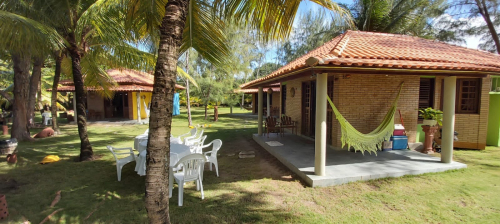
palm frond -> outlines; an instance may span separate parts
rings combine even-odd
[[[220,10],[225,18],[233,18],[237,21],[244,21],[252,27],[257,29],[265,35],[261,35],[263,40],[280,40],[288,37],[292,28],[294,19],[299,7],[301,0],[289,0],[285,1],[279,0],[214,0],[214,3],[217,9]],[[310,1],[319,5],[332,12],[337,21],[342,21],[348,24],[353,24],[350,14],[347,10],[331,0],[310,0]]]
[[[215,10],[212,6],[201,0],[194,0],[190,2],[188,16],[184,30],[183,37],[183,41],[180,50],[179,55],[183,53],[190,48],[193,48],[208,61],[215,65],[223,64],[226,61],[230,54],[227,44],[226,38],[224,34],[224,27],[225,25],[222,19],[214,15]]]
[[[83,56],[81,62],[82,72],[84,75],[84,83],[86,87],[95,88],[101,96],[111,99],[113,98],[114,93],[112,90],[112,88],[117,86],[115,80],[108,75],[104,68],[100,66],[98,60],[99,59],[98,52],[93,51],[88,53],[84,58]]]
[[[62,49],[65,45],[63,38],[59,35],[57,31],[51,27],[49,27],[34,20],[9,12],[0,10],[0,49],[5,49],[20,53],[28,52],[32,54],[42,54],[48,50],[55,50]]]
[[[150,53],[141,51],[125,43],[120,43],[122,44],[107,46],[100,46],[93,49],[100,59],[97,61],[101,64],[109,68],[125,68],[138,70],[149,71],[153,70],[155,65],[156,61],[155,55]]]
[[[129,0],[124,2],[123,8],[125,9],[126,13],[126,24],[127,30],[131,30],[135,31],[142,38],[149,34],[158,33],[158,27],[160,27],[163,18],[165,13],[165,6],[169,0],[150,0],[146,1],[142,0]]]
[[[177,67],[177,72],[178,76],[179,76],[188,80],[195,86],[198,87],[198,85],[195,79],[184,71],[183,69],[178,66]]]

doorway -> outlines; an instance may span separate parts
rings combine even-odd
[[[302,127],[301,129],[302,135],[314,138],[315,132],[315,124],[316,102],[316,81],[308,81],[302,83]]]
[[[316,101],[316,81],[308,81],[302,83],[302,127],[301,129],[302,135],[313,138],[315,138],[315,129]],[[333,110],[327,101],[327,107],[327,142],[331,144],[332,136],[332,129],[334,116],[333,114]],[[327,93],[330,98],[333,102],[334,86],[334,79],[329,77],[327,85]]]
[[[128,94],[126,93],[115,93],[115,94],[112,100],[106,99],[104,100],[105,118],[128,118]]]

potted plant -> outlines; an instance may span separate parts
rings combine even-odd
[[[434,109],[429,107],[429,108],[419,110],[419,116],[423,118],[424,119],[423,124],[423,125],[434,126],[438,123],[441,127],[442,125],[442,118],[443,112],[439,110]]]

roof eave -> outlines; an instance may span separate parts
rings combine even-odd
[[[500,75],[500,71],[489,71],[467,70],[457,70],[435,69],[408,69],[404,68],[370,67],[349,67],[345,66],[323,65],[312,67],[302,67],[278,76],[253,83],[241,87],[242,89],[246,89],[260,87],[266,87],[271,83],[282,82],[290,79],[291,76],[305,76],[306,74],[300,74],[309,71],[314,71],[316,73],[338,73],[365,74],[376,74],[399,75],[423,75],[446,76],[466,76],[485,77],[489,75]]]

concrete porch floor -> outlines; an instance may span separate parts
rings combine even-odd
[[[378,152],[377,155],[367,153],[364,155],[359,152],[354,153],[346,150],[339,150],[327,149],[326,170],[326,176],[320,176],[314,175],[314,141],[309,140],[292,134],[287,133],[284,137],[279,137],[275,134],[270,134],[269,138],[264,134],[263,136],[253,135],[253,139],[260,145],[290,169],[301,177],[309,186],[316,187],[320,187],[336,185],[357,181],[391,177],[398,177],[406,175],[416,175],[425,173],[440,172],[448,170],[467,168],[466,164],[455,162],[449,164],[441,163],[440,158],[409,150],[396,150],[385,152]],[[280,142],[284,146],[270,146],[265,142],[275,141]]]

